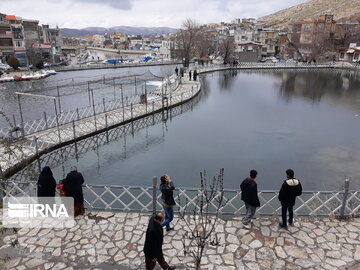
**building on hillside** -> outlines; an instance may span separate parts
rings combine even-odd
[[[11,25],[7,18],[7,14],[1,14],[0,12],[0,58],[3,62],[7,60],[6,59],[12,55],[14,55],[14,46],[13,37],[11,29]]]
[[[360,46],[356,46],[358,45],[355,43],[350,43],[349,48],[343,47],[338,48],[338,53],[337,60],[345,62],[353,62],[360,63]]]
[[[20,66],[27,66],[28,62],[27,58],[25,42],[24,29],[22,23],[22,19],[21,17],[17,17],[13,16],[16,17],[10,21],[11,23],[11,27],[13,36],[14,46],[14,51],[15,57],[19,60]]]
[[[171,40],[163,40],[161,46],[159,50],[160,57],[163,59],[171,60],[171,49],[175,47],[175,42]]]
[[[263,45],[261,43],[253,41],[245,41],[243,42],[239,42],[235,43],[234,55],[235,59],[237,59],[241,62],[257,62],[261,57],[261,49]]]
[[[261,55],[264,59],[264,57],[274,56],[278,55],[278,50],[277,46],[278,38],[278,30],[270,29],[264,29],[266,28],[259,30],[259,36],[258,41],[263,45],[261,48]]]
[[[288,31],[290,40],[295,47],[292,52],[294,60],[301,58],[298,54],[297,50],[300,52],[303,59],[309,60],[314,59],[321,54],[328,41],[334,38],[334,34],[336,30],[336,22],[333,18],[333,15],[326,14],[319,16],[318,20],[295,22],[290,24]]]

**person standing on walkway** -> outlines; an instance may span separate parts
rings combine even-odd
[[[301,184],[299,180],[294,178],[294,171],[291,169],[287,169],[286,172],[287,179],[285,180],[284,181],[281,187],[278,198],[281,203],[282,215],[282,223],[278,223],[281,228],[286,228],[287,226],[287,219],[286,221],[287,214],[287,210],[289,213],[289,225],[293,225],[293,207],[295,204],[296,197],[301,195],[302,193],[302,188]]]
[[[169,231],[175,229],[170,227],[170,223],[172,222],[174,215],[173,210],[173,206],[176,205],[175,201],[173,197],[173,191],[175,188],[174,184],[173,184],[169,175],[164,175],[160,177],[161,182],[160,184],[160,188],[162,195],[162,202],[165,213],[165,219],[161,224],[161,226],[166,226],[166,230]]]
[[[191,81],[192,75],[192,73],[190,69],[189,71],[189,81]]]
[[[175,71],[176,76],[178,76],[178,68],[176,66]]]
[[[164,233],[163,235],[163,229],[161,224],[164,220],[164,215],[161,213],[156,213],[150,218],[145,237],[145,242],[143,251],[145,255],[146,270],[154,270],[157,261],[163,269],[173,270],[176,267],[170,267],[164,258],[162,249]]]
[[[55,197],[56,186],[56,182],[53,176],[53,174],[49,166],[45,166],[42,170],[39,176],[37,184],[37,193],[38,197]]]
[[[260,206],[260,202],[258,198],[257,189],[257,184],[255,180],[257,176],[257,171],[255,170],[251,170],[250,172],[250,176],[243,180],[243,181],[240,186],[241,192],[241,200],[245,201],[246,212],[245,216],[242,221],[243,225],[248,225],[255,214],[256,208]]]
[[[196,68],[193,73],[193,80],[196,81],[197,80],[197,76],[198,74]]]
[[[74,201],[74,216],[83,215],[84,213],[84,198],[83,193],[82,186],[84,182],[84,179],[81,173],[78,172],[76,167],[74,166],[72,167],[71,168],[70,173],[67,174],[66,179],[62,181],[63,186],[63,190],[65,194],[65,196],[69,197],[73,197]]]

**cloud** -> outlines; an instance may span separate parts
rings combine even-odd
[[[123,10],[130,10],[132,6],[132,1],[130,0],[72,0],[75,2],[81,2],[87,4],[88,4],[107,5],[113,8]]]
[[[0,13],[13,14],[25,18],[38,20],[43,24],[49,24],[53,27],[57,25],[64,28],[82,28],[96,26],[101,27],[124,26],[136,26],[155,27],[164,26],[177,28],[181,27],[182,22],[187,18],[194,18],[201,24],[223,22],[229,22],[236,18],[246,18],[251,17],[256,18],[267,15],[280,9],[289,7],[307,1],[305,0],[215,0],[145,0],[38,0],[34,1],[26,0],[0,0]]]

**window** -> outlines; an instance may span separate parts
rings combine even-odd
[[[353,57],[354,62],[355,61],[359,60],[359,54],[357,53],[355,53]]]
[[[324,30],[324,24],[317,24],[317,31],[319,32],[323,32]]]
[[[18,41],[16,41],[16,47],[22,47],[22,42]]]
[[[262,47],[262,52],[267,52],[267,48],[266,47]]]
[[[303,29],[305,30],[303,31],[309,32],[313,29],[312,28],[310,24],[304,24]]]
[[[345,54],[346,53],[342,52],[340,53],[340,57],[338,58],[343,59],[345,58]]]

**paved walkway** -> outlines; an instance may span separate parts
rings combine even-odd
[[[356,218],[345,221],[329,218],[319,219],[310,218],[296,219],[294,226],[287,229],[278,229],[278,218],[259,218],[254,220],[250,229],[243,228],[242,223],[237,219],[226,221],[220,220],[216,230],[220,240],[220,247],[206,247],[202,263],[202,269],[222,269],[226,270],[245,269],[349,269],[353,270],[360,269],[360,218]],[[0,269],[15,269],[19,270],[36,269],[144,269],[144,257],[142,252],[149,215],[142,214],[110,213],[90,213],[83,217],[76,218],[77,225],[70,229],[21,229],[14,235],[4,236],[4,244],[0,249],[0,257],[4,257],[9,253],[10,259],[0,265]],[[175,217],[174,223],[175,231],[165,232],[163,248],[166,260],[172,265],[176,265],[180,269],[192,269],[194,264],[191,256],[184,256],[182,240],[185,232],[184,222]],[[19,243],[14,249],[10,243],[17,238]]]

